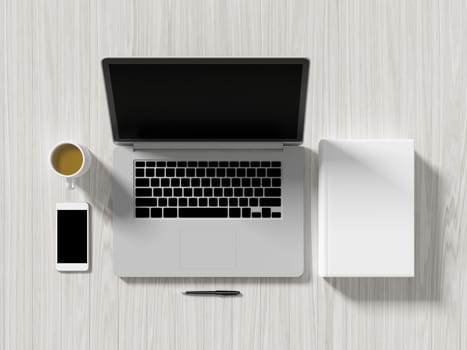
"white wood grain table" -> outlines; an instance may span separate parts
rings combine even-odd
[[[467,2],[460,0],[375,0],[53,0],[0,0],[0,229],[0,349],[420,349],[467,349],[467,152]],[[307,56],[311,61],[305,140],[308,150],[306,196],[306,272],[301,279],[119,279],[112,273],[112,253],[110,165],[113,147],[100,63],[104,56]],[[325,137],[414,138],[416,146],[416,279],[322,279],[317,276],[317,144]],[[87,200],[92,206],[92,271],[88,273],[57,273],[54,264],[54,204],[59,201]],[[79,182],[79,190],[71,191],[47,169],[47,155],[51,146],[59,140],[73,140],[87,145],[98,159],[88,175]],[[231,288],[243,291],[241,298],[188,298],[179,292],[191,288]]]

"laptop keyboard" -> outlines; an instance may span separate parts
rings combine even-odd
[[[281,218],[281,161],[180,161],[134,160],[134,167],[135,174],[134,183],[135,205],[135,218],[189,218],[276,219]]]

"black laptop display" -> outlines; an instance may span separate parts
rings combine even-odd
[[[202,141],[286,141],[297,142],[302,140],[308,62],[304,59],[135,59],[117,59],[103,60],[103,64],[109,104],[115,141],[123,142],[142,141]]]

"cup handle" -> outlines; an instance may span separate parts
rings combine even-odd
[[[71,190],[75,189],[74,179],[72,178],[68,178],[66,179],[67,183],[67,186],[69,190]]]

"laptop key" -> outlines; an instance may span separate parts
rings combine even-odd
[[[186,207],[188,204],[188,199],[186,198],[179,198],[179,206],[182,207]]]
[[[154,218],[161,218],[162,216],[162,209],[160,208],[151,208],[151,217]]]
[[[161,197],[163,193],[162,189],[160,188],[154,188],[153,191],[153,196],[156,197]]]
[[[176,162],[174,161],[168,161],[167,163],[167,167],[171,167],[172,168],[176,167]]]
[[[248,168],[246,172],[246,175],[249,177],[255,177],[256,175],[256,169],[252,168]]]
[[[137,178],[135,181],[136,188],[137,187],[148,187],[150,182],[149,179],[145,178]]]
[[[139,197],[148,197],[152,196],[152,192],[151,188],[136,188],[135,193],[136,196]]]
[[[209,206],[212,207],[216,207],[218,203],[218,202],[217,198],[209,198]]]
[[[259,212],[254,212],[251,214],[252,218],[261,218],[261,213]]]
[[[160,208],[161,207],[166,207],[167,205],[167,198],[159,198],[158,203]]]
[[[165,173],[165,169],[161,169],[160,168],[156,169],[155,175],[158,177],[164,177]]]
[[[234,196],[237,197],[242,197],[243,195],[243,188],[235,188],[234,191]]]
[[[281,167],[281,162],[279,161],[272,161],[271,163],[271,167]]]
[[[189,198],[189,206],[192,207],[196,207],[198,202],[198,199],[196,198]]]
[[[262,217],[265,218],[269,218],[271,215],[271,209],[269,208],[262,208]]]
[[[202,207],[206,207],[208,203],[208,202],[207,198],[199,198],[199,206]]]
[[[166,176],[169,177],[174,177],[175,175],[175,169],[171,168],[167,168],[169,169],[166,169]]]
[[[156,166],[157,164],[157,168],[158,167],[164,168],[166,166],[166,162],[164,161],[157,161]]]
[[[150,214],[149,208],[136,208],[135,211],[135,217],[138,218],[147,218],[151,215]]]
[[[226,198],[219,198],[219,201],[218,202],[220,207],[226,207],[228,204],[228,199]]]
[[[229,216],[232,218],[239,218],[240,216],[240,208],[230,208],[229,211]]]
[[[281,198],[276,198],[266,197],[262,197],[264,198],[260,198],[260,206],[265,207],[276,207],[281,206]]]
[[[135,203],[136,207],[144,207],[157,206],[157,198],[136,198]]]
[[[259,200],[258,202],[258,198],[250,198],[249,203],[251,207],[255,207],[258,206]]]
[[[182,178],[181,181],[181,186],[184,187],[190,187],[190,179],[186,178]]]
[[[242,207],[247,207],[248,205],[248,198],[240,198],[239,201],[239,206]]]
[[[155,167],[156,164],[155,161],[148,161],[147,163],[146,161],[146,166],[149,167]]]
[[[136,169],[135,173],[136,177],[144,177],[145,171],[144,173],[144,169],[140,168],[142,169],[137,168],[139,169]]]
[[[154,169],[152,168],[147,168],[146,171],[146,177],[154,177]]]
[[[151,181],[151,187],[159,187],[160,183],[160,179],[158,178],[152,178]]]
[[[168,203],[170,207],[176,207],[177,205],[177,198],[169,198]]]
[[[182,218],[228,218],[228,212],[227,208],[222,208],[218,207],[214,208],[209,208],[179,208],[179,217]]]
[[[175,208],[164,208],[164,217],[167,218],[176,218],[177,216],[177,209]]]
[[[266,188],[264,191],[264,196],[269,197],[280,197],[281,193],[281,189],[279,188]]]
[[[250,218],[251,214],[251,209],[249,208],[242,208],[242,217],[245,218]]]
[[[279,212],[272,212],[272,218],[281,218],[281,213]]]
[[[267,176],[270,177],[280,177],[281,175],[281,169],[279,168],[269,168],[271,169],[267,169]]]
[[[279,178],[273,178],[272,181],[272,186],[275,187],[280,187],[281,185],[281,179]]]
[[[143,167],[145,166],[145,162],[143,161],[136,161],[135,164],[136,167]]]

